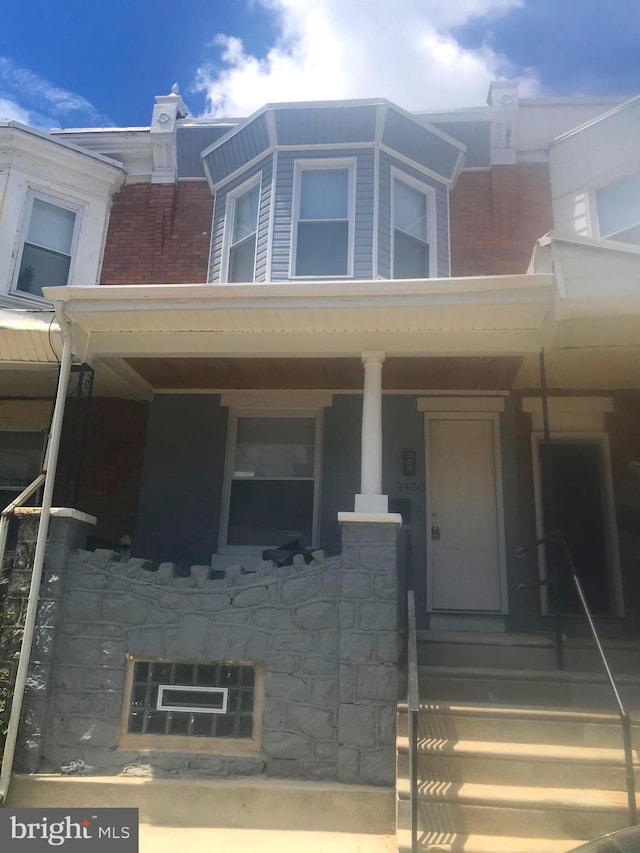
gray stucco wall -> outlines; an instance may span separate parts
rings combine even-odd
[[[285,569],[266,561],[250,574],[232,565],[221,578],[212,578],[209,566],[193,566],[189,577],[177,577],[173,565],[165,562],[156,570],[137,557],[122,563],[114,552],[71,550],[66,542],[67,561],[56,588],[56,619],[52,622],[50,606],[42,607],[39,631],[47,634],[47,666],[31,673],[30,691],[37,700],[24,734],[32,738],[29,769],[49,770],[71,774],[139,772],[199,775],[265,775],[391,785],[395,776],[395,719],[399,685],[396,562],[397,525],[385,516],[380,523],[342,522],[342,556],[328,559],[318,552],[308,567],[301,558]],[[123,704],[128,707],[124,682],[129,657],[175,661],[252,663],[264,667],[264,704],[259,752],[254,755],[222,754],[182,751],[135,750],[130,742],[118,749]]]
[[[137,526],[134,539],[134,552],[156,561],[170,560],[188,566],[194,563],[209,563],[217,548],[228,418],[228,409],[220,407],[218,395],[155,395],[150,408]]]

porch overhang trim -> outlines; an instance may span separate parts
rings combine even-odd
[[[543,299],[553,290],[553,277],[547,273],[514,275],[410,280],[376,280],[328,282],[324,281],[297,283],[145,285],[49,287],[44,290],[47,299],[65,302],[67,314],[127,311],[169,311],[192,308],[273,307],[286,307],[345,305],[416,304],[412,299],[425,303],[440,298],[449,303],[460,300],[471,301],[475,298],[499,301]]]
[[[530,336],[538,333],[550,312],[554,291],[552,275],[526,275],[419,280],[398,280],[232,285],[184,285],[64,287],[47,289],[47,296],[65,304],[65,313],[73,323],[74,339],[82,342],[83,359],[101,355],[181,355],[237,353],[273,355],[280,352],[348,354],[382,347],[396,354],[427,351],[439,335],[451,342],[451,352],[461,351],[460,336],[483,335],[482,352],[494,346],[488,338],[499,340],[494,349],[520,352]],[[440,342],[433,351],[442,352]]]

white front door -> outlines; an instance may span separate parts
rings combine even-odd
[[[502,593],[502,531],[500,502],[497,417],[478,414],[460,417],[430,416],[426,417],[428,510],[427,522],[428,560],[428,608],[433,611],[502,612],[504,600]]]

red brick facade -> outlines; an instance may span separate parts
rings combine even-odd
[[[77,508],[98,518],[97,526],[91,529],[90,536],[98,542],[115,547],[124,535],[133,535],[136,523],[147,427],[148,403],[123,399],[95,398],[90,403],[84,455],[80,472]],[[73,401],[69,401],[63,431],[56,487],[58,505],[65,504],[64,491],[67,469],[76,467],[79,435],[74,429]]]
[[[463,171],[450,195],[450,224],[451,276],[467,276],[524,273],[527,269],[535,241],[552,228],[552,212],[548,170],[546,164],[521,164],[513,166],[495,166],[489,171]]]
[[[133,184],[124,187],[114,198],[104,256],[101,284],[111,285],[130,284],[205,283],[207,278],[213,198],[206,181],[188,181],[170,185],[158,184]]]

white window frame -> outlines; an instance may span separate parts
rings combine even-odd
[[[257,217],[256,222],[256,248],[254,260],[253,277],[252,281],[255,281],[257,259],[258,239],[260,216],[260,208],[262,192],[262,172],[259,172],[226,194],[226,198],[220,276],[220,283],[229,283],[229,267],[235,218],[235,209],[237,200],[256,186],[259,188]]]
[[[207,714],[226,714],[228,706],[228,688],[224,687],[190,686],[175,684],[160,684],[158,687],[158,693],[156,706],[157,710],[179,712],[193,712]],[[220,708],[213,708],[209,706],[198,705],[195,703],[191,706],[173,705],[165,701],[165,693],[171,691],[197,694],[206,693],[214,693],[222,695],[222,704]]]
[[[427,234],[429,254],[429,278],[436,278],[438,273],[437,254],[436,200],[436,192],[435,188],[403,172],[395,167],[391,167],[390,176],[390,279],[395,279],[394,270],[395,218],[395,184],[398,180],[426,195],[427,229]]]
[[[238,419],[243,418],[312,418],[315,422],[315,434],[314,451],[312,536],[311,547],[317,547],[319,538],[320,502],[322,459],[321,460],[322,444],[323,410],[318,408],[287,409],[231,408],[229,412],[228,430],[218,549],[217,554],[260,554],[266,548],[279,546],[282,542],[266,542],[259,546],[228,545],[227,540],[231,491],[236,445]]]
[[[289,279],[302,280],[322,280],[354,278],[355,214],[356,206],[356,158],[320,158],[295,160],[294,165],[292,204],[289,274]],[[346,168],[348,176],[347,211],[348,225],[347,250],[347,273],[334,275],[315,274],[309,275],[296,275],[297,240],[301,198],[302,176],[303,171],[337,170]]]
[[[30,226],[33,208],[33,204],[36,199],[75,213],[75,219],[70,250],[70,260],[69,271],[66,285],[70,286],[74,282],[75,264],[83,209],[82,205],[47,193],[32,187],[28,187],[24,214],[15,253],[16,262],[11,284],[10,292],[31,299],[46,301],[45,297],[32,294],[27,291],[18,288],[18,282],[23,253]]]

